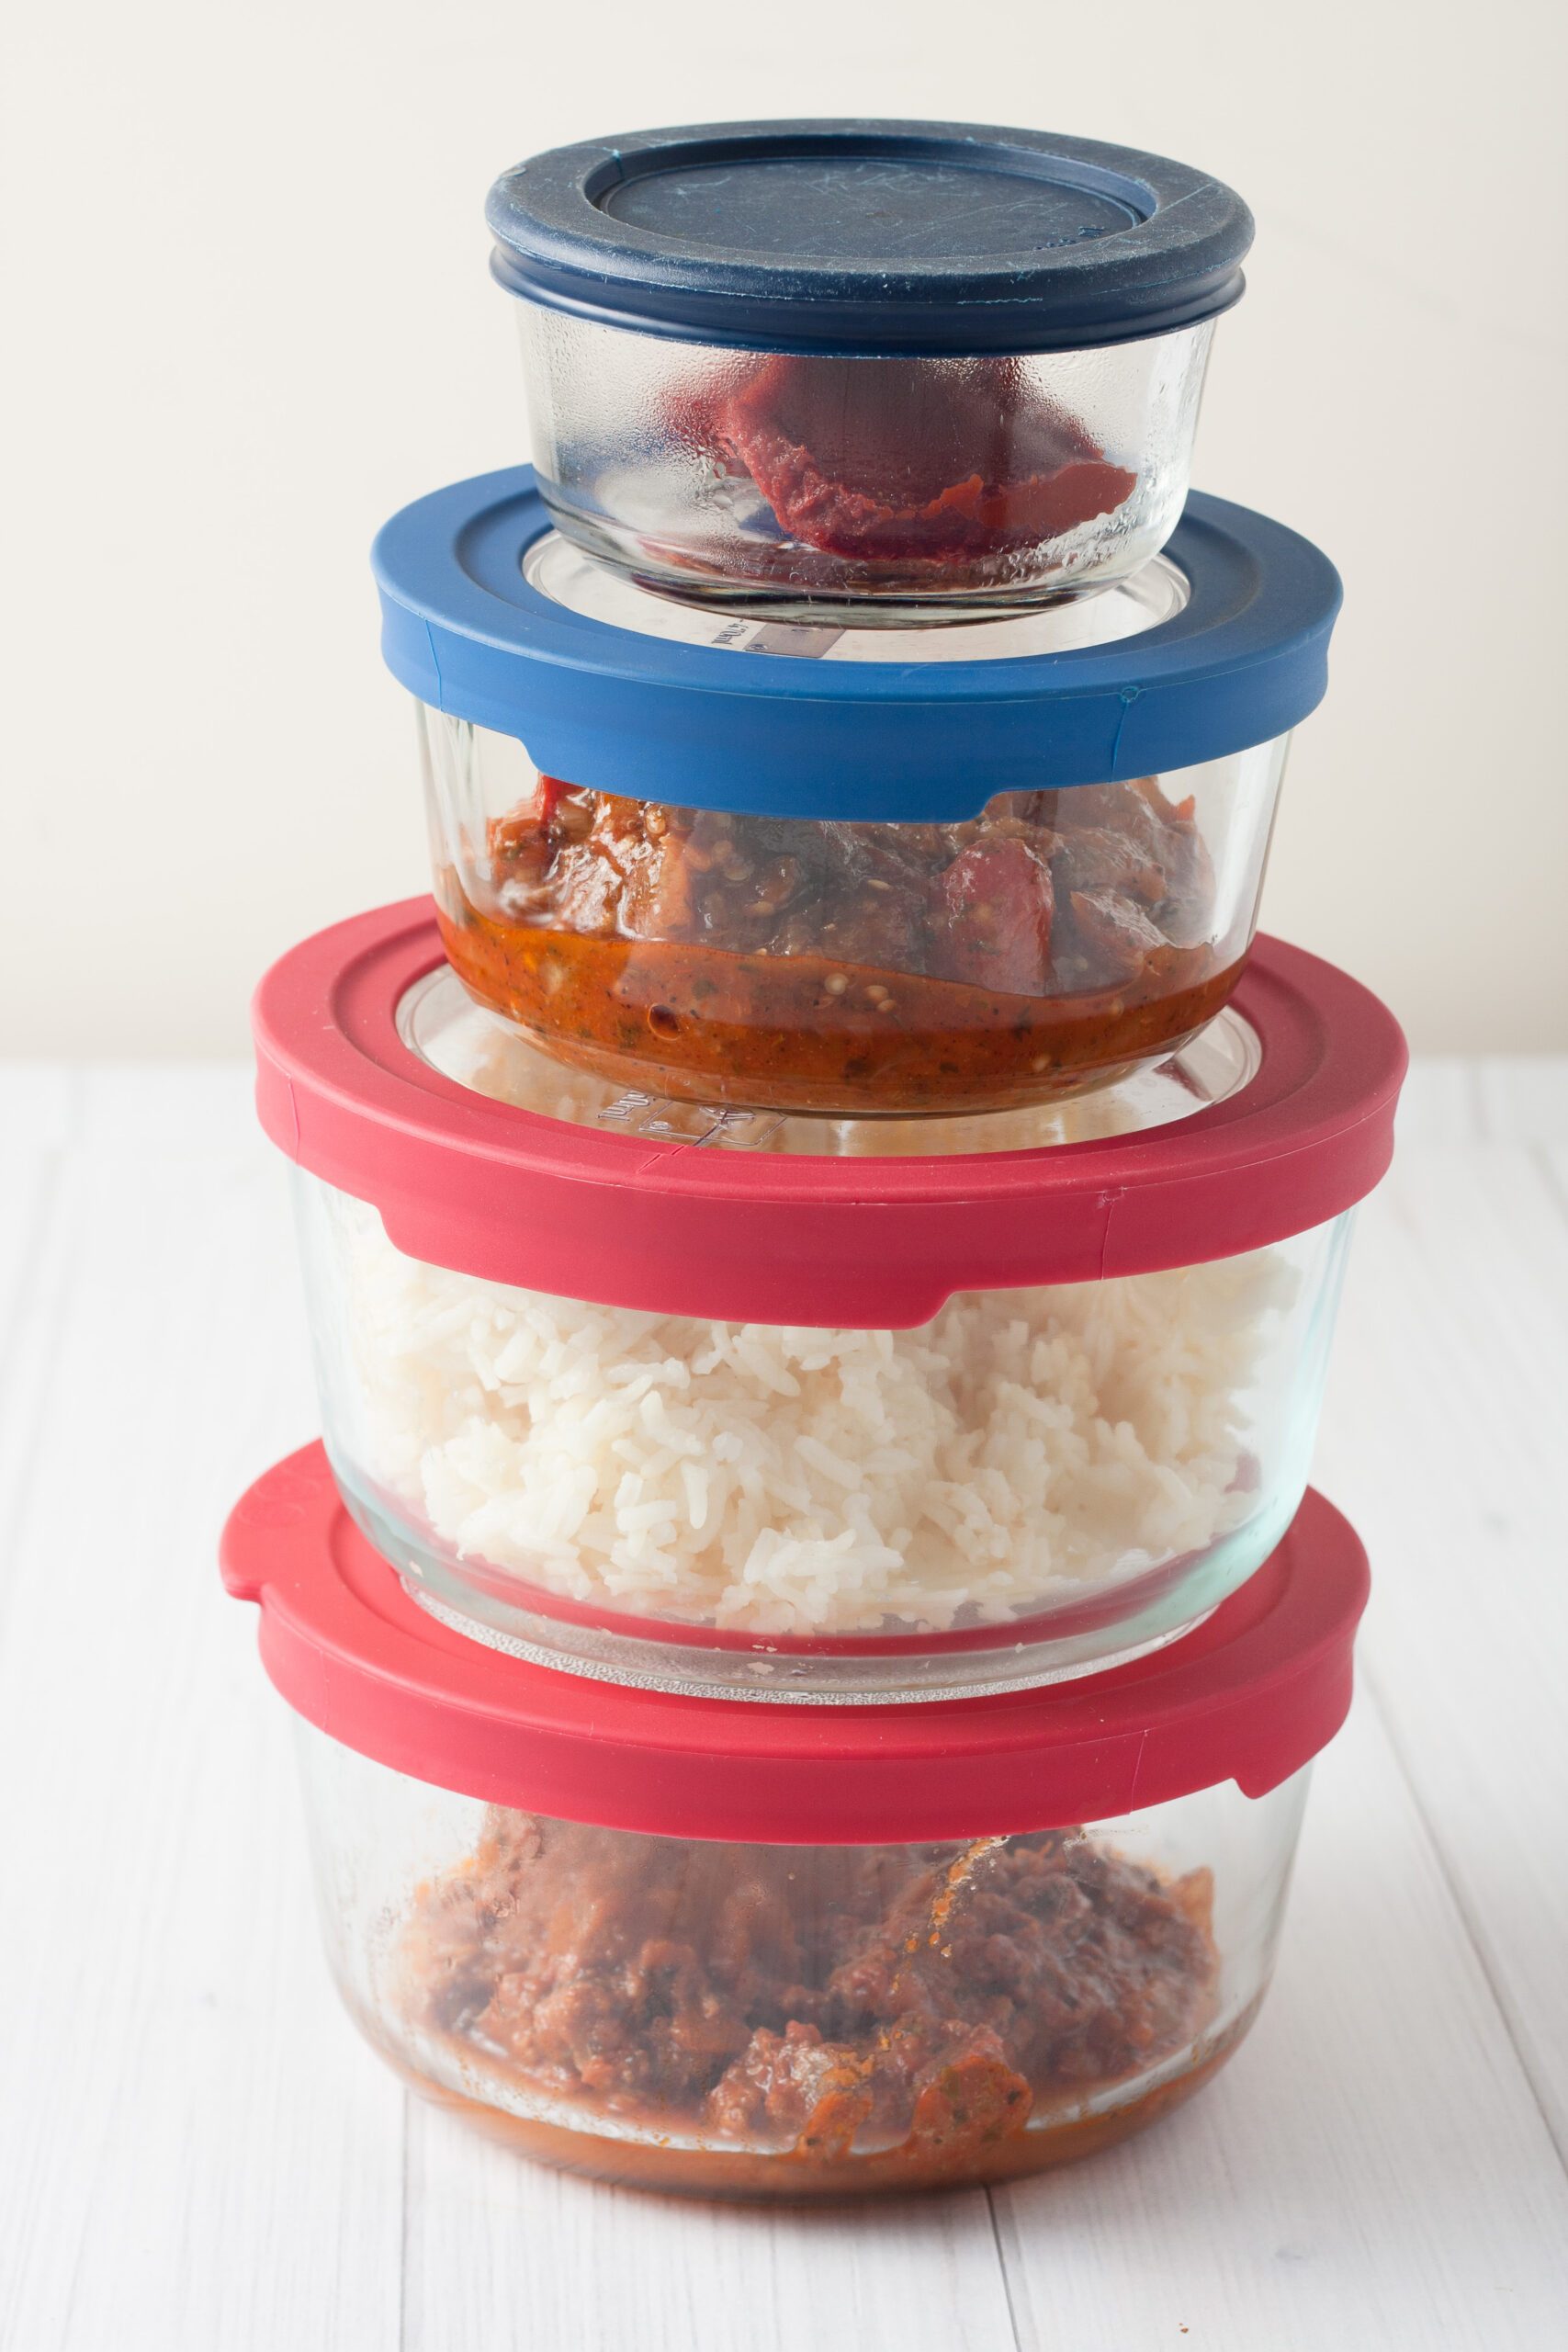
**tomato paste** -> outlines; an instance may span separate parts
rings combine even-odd
[[[703,408],[683,410],[676,424],[727,469],[751,480],[788,537],[818,550],[853,560],[958,561],[1028,549],[1118,509],[1136,486],[1135,475],[1110,462],[1082,427],[1032,386],[1023,364],[1012,358],[934,361],[776,355],[761,363],[738,387]]]

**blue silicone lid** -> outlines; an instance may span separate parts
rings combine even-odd
[[[1097,141],[1006,128],[905,121],[801,119],[658,130],[551,150],[505,173],[491,189],[486,216],[497,240],[491,267],[508,289],[556,309],[655,334],[752,348],[845,354],[1027,353],[1135,339],[1210,319],[1239,298],[1254,224],[1245,203],[1226,186],[1179,162]]]
[[[1169,619],[1120,641],[1074,650],[976,661],[818,662],[648,635],[573,611],[532,585],[523,567],[531,545],[551,526],[531,468],[514,468],[452,485],[406,507],[383,527],[373,548],[386,662],[399,681],[428,706],[522,740],[537,769],[573,784],[679,806],[819,820],[957,821],[976,816],[996,793],[1140,777],[1217,758],[1281,735],[1314,707],[1325,691],[1327,643],[1341,597],[1335,567],[1305,538],[1245,508],[1194,492],[1165,552],[1190,583],[1189,602]]]

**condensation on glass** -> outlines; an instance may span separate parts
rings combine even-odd
[[[1168,540],[1184,507],[1213,322],[1100,347],[1000,356],[885,357],[745,351],[644,334],[522,301],[517,304],[534,458],[543,493],[560,531],[600,561],[687,599],[766,605],[808,617],[834,612],[857,628],[913,615],[937,621],[1079,595],[1136,572]]]

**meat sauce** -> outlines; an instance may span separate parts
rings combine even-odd
[[[852,562],[929,571],[957,585],[967,567],[988,578],[1001,562],[1120,508],[1136,486],[1136,476],[1111,463],[1078,424],[1038,391],[1015,358],[939,364],[776,354],[710,403],[687,403],[673,421],[678,433],[726,472],[751,481],[790,541]]]
[[[576,2112],[587,2146],[538,2150],[628,2177],[619,2132],[645,2143],[630,2176],[659,2185],[651,2139],[700,2186],[739,2193],[931,2184],[1027,2171],[1133,2128],[1131,2115],[1086,2116],[1086,2102],[1190,2052],[1193,2064],[1127,2109],[1194,2088],[1221,2052],[1201,2040],[1216,2011],[1217,1973],[1207,1871],[1168,1882],[1071,1830],[942,1849],[793,1849],[694,1843],[629,1835],[491,1809],[472,1860],[424,1891],[406,1943],[413,2024],[457,2048],[468,2080],[476,2063],[507,2087]],[[579,2132],[557,2120],[502,2125],[569,2143]]]
[[[983,1111],[1066,1095],[1172,1049],[1203,1025],[1232,993],[1241,961],[1223,962],[1212,943],[1213,877],[1190,800],[1172,804],[1154,779],[999,797],[978,820],[953,825],[813,822],[693,811],[577,789],[543,778],[536,801],[489,824],[481,875],[442,875],[439,912],[449,959],[470,990],[567,1059],[616,1083],[646,1084],[651,1072],[670,1093],[765,1109],[852,1114]]]

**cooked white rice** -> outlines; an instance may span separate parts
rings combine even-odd
[[[1205,1546],[1246,1519],[1245,1393],[1297,1278],[1273,1251],[1134,1279],[956,1297],[919,1331],[827,1330],[709,1322],[576,1303],[431,1268],[395,1250],[374,1212],[339,1195],[348,1313],[360,1393],[355,1450],[375,1482],[420,1513],[450,1550],[575,1600],[725,1628],[795,1634],[993,1622],[1075,1597]]]

